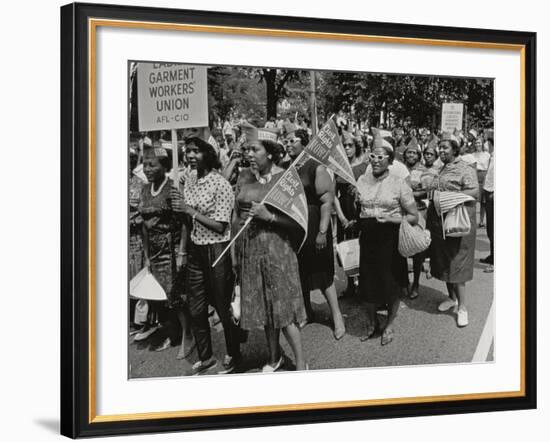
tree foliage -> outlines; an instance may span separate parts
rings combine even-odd
[[[492,79],[469,79],[445,77],[336,72],[323,73],[319,96],[321,105],[326,113],[338,112],[342,110],[351,114],[358,120],[367,120],[372,124],[377,124],[382,110],[386,118],[392,118],[397,125],[406,122],[418,127],[423,126],[435,128],[439,125],[442,102],[463,102],[466,106],[469,126],[485,127],[493,123],[493,90]]]

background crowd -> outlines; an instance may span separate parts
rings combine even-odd
[[[339,340],[346,334],[345,322],[339,306],[339,296],[356,296],[364,301],[367,326],[361,342],[379,335],[382,346],[392,343],[400,299],[422,296],[420,281],[422,271],[446,283],[449,298],[439,305],[439,311],[454,310],[458,327],[468,326],[466,283],[473,278],[476,228],[486,225],[492,252],[482,260],[488,273],[493,270],[493,203],[494,137],[491,129],[446,133],[409,125],[373,129],[360,122],[350,122],[343,112],[335,116],[343,146],[358,185],[352,185],[306,155],[296,166],[305,191],[308,210],[308,233],[302,245],[303,231],[288,215],[260,202],[288,166],[301,154],[315,131],[301,112],[283,118],[248,122],[244,115],[216,123],[211,127],[179,130],[177,184],[171,179],[172,145],[169,132],[140,133],[130,142],[130,278],[147,267],[166,293],[167,301],[129,300],[133,340],[142,342],[158,332],[164,335],[157,352],[179,344],[178,359],[186,358],[196,350],[199,357],[191,373],[230,373],[240,368],[241,346],[246,344],[248,330],[260,327],[264,329],[269,357],[261,371],[277,371],[285,363],[278,339],[281,331],[292,348],[296,370],[307,369],[307,349],[302,348],[301,330],[316,319],[310,300],[311,290],[320,290],[330,308],[334,339]],[[443,218],[432,202],[434,192],[457,192],[474,198],[464,205],[472,227],[464,237],[447,237],[443,231]],[[335,285],[335,244],[359,237],[360,261],[358,274],[349,275],[345,293],[337,293]],[[429,230],[432,240],[429,249],[412,257],[409,262],[398,252],[399,230],[403,220]],[[210,331],[212,315],[219,319],[225,336],[226,356],[219,362],[213,355]],[[216,266],[212,265],[248,217],[253,221]],[[238,292],[240,321],[236,322],[233,303]],[[388,312],[380,322],[379,311]]]

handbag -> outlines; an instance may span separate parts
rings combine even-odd
[[[241,293],[240,286],[238,283],[234,286],[232,300],[230,304],[230,308],[233,320],[236,325],[238,325],[240,321],[241,313]]]
[[[143,325],[147,323],[147,321],[149,310],[149,306],[147,301],[143,299],[139,299],[135,305],[134,318],[134,323],[138,325]]]
[[[446,215],[443,226],[444,231],[444,235],[450,237],[461,237],[465,236],[469,234],[471,229],[471,224],[469,215],[467,210],[464,204],[460,204],[449,211]]]
[[[352,239],[350,240],[343,241],[336,245],[337,255],[339,262],[345,273],[348,277],[358,276],[359,272],[360,252],[359,239]]]
[[[403,217],[399,230],[398,249],[400,255],[406,258],[410,257],[427,250],[431,242],[431,235],[429,230],[425,230],[419,225],[412,226],[405,217]]]

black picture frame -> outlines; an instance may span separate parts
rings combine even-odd
[[[61,434],[72,438],[110,435],[308,423],[509,410],[536,408],[536,192],[536,33],[526,32],[335,20],[156,8],[74,3],[61,7],[61,282]],[[520,396],[422,403],[411,403],[311,410],[283,411],[211,416],[109,421],[94,421],[91,411],[90,384],[90,258],[94,251],[88,234],[90,225],[90,163],[88,147],[91,134],[89,126],[89,18],[167,23],[182,23],[202,25],[360,35],[521,46],[523,52],[524,106],[524,234],[524,270],[522,285],[524,293],[524,394]]]

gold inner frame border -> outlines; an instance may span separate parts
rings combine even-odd
[[[149,22],[89,18],[88,23],[88,41],[89,145],[89,229],[88,233],[89,249],[89,375],[89,408],[88,417],[89,423],[97,423],[208,416],[235,415],[251,413],[269,413],[285,411],[298,411],[326,409],[452,401],[493,399],[521,397],[525,396],[525,329],[525,197],[526,101],[526,45],[467,41],[397,37],[368,35],[314,32],[272,29],[171,23]],[[520,204],[521,212],[520,245],[520,389],[515,391],[378,399],[275,405],[269,405],[213,409],[206,409],[109,415],[97,415],[96,410],[96,286],[95,282],[96,266],[96,238],[95,234],[96,204],[96,50],[96,36],[98,27],[132,28],[136,29],[159,30],[262,36],[319,39],[379,43],[454,47],[518,51],[520,55]]]

